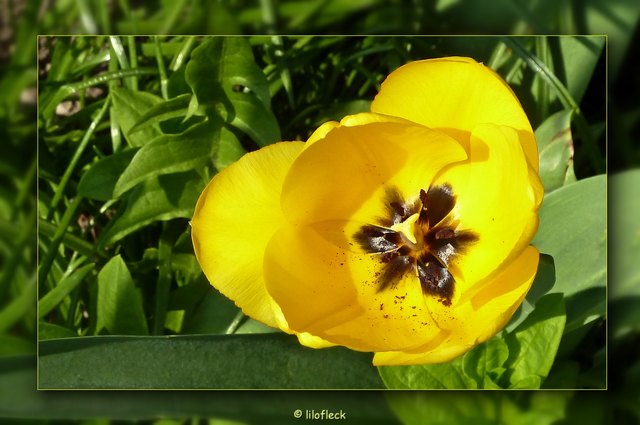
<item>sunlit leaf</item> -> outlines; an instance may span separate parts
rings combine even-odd
[[[151,223],[158,221],[166,221],[177,217],[191,218],[198,197],[205,184],[197,173],[190,172],[159,176],[145,181],[132,190],[126,198],[126,202],[121,213],[114,217],[110,225],[102,234],[98,244],[102,246],[116,242],[125,236]]]
[[[573,158],[574,150],[571,129],[571,118],[574,112],[570,110],[564,110],[553,115],[546,119],[536,130],[535,135],[538,146],[540,166],[539,173],[546,192],[548,193],[568,183],[576,181],[573,172]]]
[[[112,258],[102,269],[98,275],[98,305],[97,330],[106,329],[111,335],[146,335],[148,331],[141,295],[136,288],[129,271],[122,258],[118,255]]]
[[[606,242],[606,176],[600,175],[574,183],[556,190],[545,197],[540,213],[540,225],[533,243],[541,252],[553,256],[555,268],[555,283],[549,293],[563,293],[566,299],[567,323],[568,329],[578,326],[587,318],[605,314]]]
[[[219,122],[208,121],[197,125],[183,133],[175,135],[163,135],[151,141],[142,147],[135,155],[127,167],[120,176],[114,188],[114,196],[118,197],[130,189],[143,181],[157,176],[187,171],[200,168],[207,164],[210,160],[212,153],[217,146],[221,123]]]
[[[147,110],[162,102],[161,98],[148,92],[134,91],[124,88],[116,88],[111,94],[113,101],[113,110],[115,117],[121,128],[122,132],[130,146],[135,147],[143,146],[161,134],[157,125],[151,125],[135,132],[130,131]]]
[[[553,363],[563,333],[565,322],[564,302],[561,294],[552,294],[541,298],[536,305],[536,309],[511,333],[504,337],[508,347],[509,356],[505,364],[507,370],[505,374],[508,379],[510,388],[539,388],[542,382],[549,372]]]

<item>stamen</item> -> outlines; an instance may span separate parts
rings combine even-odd
[[[416,262],[418,274],[422,290],[425,295],[435,295],[441,297],[441,301],[445,305],[450,305],[453,294],[454,285],[455,281],[453,277],[446,268],[441,265],[432,255],[428,254]]]
[[[408,256],[397,256],[386,263],[382,271],[377,280],[378,286],[377,292],[381,292],[390,287],[395,288],[403,276],[413,268],[413,259]]]
[[[364,251],[370,253],[378,253],[390,251],[398,248],[402,240],[401,236],[396,231],[373,225],[366,225],[361,227],[359,231],[354,236],[355,241],[359,244]]]
[[[443,184],[445,185],[431,187],[425,195],[423,190],[421,190],[420,198],[426,213],[428,220],[429,227],[433,227],[439,224],[452,210],[455,205],[455,197],[451,188],[448,184]]]

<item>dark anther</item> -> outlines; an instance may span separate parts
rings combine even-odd
[[[387,252],[381,253],[380,257],[380,261],[384,263],[388,263],[392,261],[392,260],[400,255],[398,251],[389,251]]]
[[[390,251],[396,249],[401,242],[401,237],[397,232],[381,227],[373,225],[364,225],[354,235],[355,240],[365,252],[372,253],[377,253]]]
[[[423,293],[426,295],[433,295],[441,297],[443,304],[450,305],[453,294],[455,280],[448,270],[444,267],[431,255],[428,254],[417,261],[417,265],[418,275]]]
[[[424,208],[426,208],[426,215],[430,227],[436,226],[439,223],[446,217],[453,208],[455,204],[455,198],[452,189],[448,184],[443,184],[445,185],[431,187],[426,194],[421,189],[420,198]]]
[[[435,239],[441,240],[442,239],[449,239],[454,238],[455,234],[455,230],[448,228],[444,228],[439,230],[435,233]]]
[[[390,287],[394,288],[403,276],[406,273],[412,269],[412,259],[407,256],[397,256],[384,265],[381,275],[378,278],[378,293]]]
[[[387,214],[383,217],[378,218],[379,223],[383,226],[390,227],[405,220],[414,213],[418,211],[419,205],[407,205],[404,201],[396,187],[386,188],[384,204]]]
[[[424,239],[429,248],[429,250],[439,261],[443,266],[448,266],[452,257],[466,251],[469,245],[477,240],[477,236],[473,233],[468,231],[455,231],[448,227],[444,227],[440,228],[436,227],[429,230],[425,236]]]

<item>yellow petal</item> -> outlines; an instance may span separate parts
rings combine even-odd
[[[469,135],[478,124],[487,123],[512,127],[518,131],[527,159],[534,170],[538,171],[538,158],[536,142],[528,119],[513,91],[493,70],[469,58],[451,57],[412,62],[403,66],[391,73],[383,83],[371,106],[373,112],[401,117],[435,129],[441,129],[453,135],[460,135],[461,140],[468,139]]]
[[[541,186],[532,186],[531,181],[538,178],[528,167],[518,140],[518,133],[507,127],[485,124],[477,127],[471,135],[469,160],[449,168],[437,177],[436,184],[450,184],[457,199],[452,214],[460,230],[471,230],[478,238],[455,257],[450,265],[449,270],[456,279],[457,294],[463,293],[463,297],[471,296],[491,274],[499,270],[504,263],[519,255],[531,241],[538,225],[537,211],[541,198]]]
[[[211,284],[233,301],[248,315],[272,327],[279,327],[272,306],[272,301],[266,290],[263,275],[263,258],[266,245],[283,221],[280,205],[280,196],[283,180],[291,164],[303,149],[303,142],[281,142],[248,154],[216,175],[202,193],[197,203],[191,224],[193,244],[198,261]]]
[[[417,277],[410,272],[399,282],[394,290],[379,291],[375,280],[382,264],[368,255],[353,253],[336,245],[333,241],[327,240],[318,229],[311,226],[301,227],[285,226],[271,239],[265,257],[265,277],[269,293],[281,308],[289,327],[296,332],[307,332],[328,342],[349,347],[356,350],[368,351],[408,349],[426,343],[439,333],[425,309],[424,299]]]
[[[345,116],[340,122],[330,121],[324,123],[314,131],[305,144],[305,149],[306,149],[319,140],[324,139],[329,132],[338,127],[343,126],[350,127],[368,124],[378,122],[389,122],[410,123],[410,121],[397,117],[366,112]]]
[[[306,149],[319,140],[323,139],[329,132],[340,125],[337,121],[329,121],[324,123],[314,131],[305,144],[304,148]]]
[[[465,303],[448,311],[432,300],[427,300],[432,317],[443,330],[444,338],[435,344],[430,344],[410,350],[390,352],[377,352],[374,357],[374,365],[401,365],[439,363],[451,360],[492,337],[505,326],[525,297],[534,279],[538,267],[539,254],[536,248],[529,246],[497,276],[479,292]]]
[[[397,190],[404,199],[410,200],[417,199],[421,189],[427,189],[436,174],[448,164],[466,159],[466,152],[456,140],[446,135],[412,123],[386,122],[375,122],[351,127],[341,126],[333,129],[322,140],[309,147],[297,158],[285,180],[282,192],[282,208],[287,220],[297,224],[307,224],[335,219],[368,222],[385,214],[384,197],[391,190]]]

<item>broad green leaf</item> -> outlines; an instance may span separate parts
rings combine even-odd
[[[175,218],[191,218],[197,199],[204,187],[202,180],[196,172],[186,172],[167,175],[162,175],[145,181],[132,190],[126,198],[126,204],[121,212],[111,221],[110,225],[103,233],[98,242],[100,247],[116,242],[127,235],[151,223],[158,221],[165,221]]]
[[[508,346],[509,356],[504,365],[507,370],[504,376],[508,379],[509,388],[538,388],[551,369],[563,333],[565,322],[565,315],[563,298],[561,294],[551,294],[539,299],[535,309],[515,331],[505,336],[505,341]]]
[[[126,88],[115,88],[111,94],[113,101],[113,107],[114,117],[118,122],[125,137],[130,146],[134,147],[138,147],[142,146],[161,135],[158,125],[151,125],[135,132],[130,131],[147,110],[162,102],[162,98],[147,92],[132,91]]]
[[[86,418],[107,418],[117,420],[158,422],[158,416],[179,418],[188,417],[213,418],[223,417],[253,424],[278,425],[301,421],[292,417],[296,409],[347,411],[347,423],[361,425],[399,425],[386,403],[382,392],[376,391],[359,392],[355,391],[290,391],[284,398],[282,392],[274,391],[259,392],[251,391],[219,391],[214,394],[204,391],[113,391],[108,394],[98,391],[38,391],[36,355],[0,358],[0,411],[7,422],[26,423],[23,419],[49,422],[59,420],[68,423],[72,420],[86,423]],[[207,359],[205,365],[214,361]],[[333,370],[328,375],[336,375]],[[263,362],[268,364],[272,359]]]
[[[220,171],[240,159],[246,152],[246,151],[234,133],[224,127],[221,128],[220,139],[218,149],[215,155],[214,164],[217,170]]]
[[[417,365],[407,366],[382,366],[378,368],[381,377],[386,387],[392,389],[474,389],[478,387],[477,382],[472,378],[466,375],[462,366],[462,357],[459,357],[449,362],[440,364]]]
[[[567,330],[580,325],[591,316],[604,314],[605,310],[606,244],[606,175],[598,175],[561,188],[545,196],[540,213],[540,226],[532,243],[542,252],[552,256],[555,264],[555,285],[549,292],[564,294],[567,312]]]
[[[172,118],[184,116],[186,115],[187,111],[192,95],[188,94],[183,94],[174,98],[163,101],[153,106],[140,116],[130,130],[131,135],[132,134],[148,126],[158,124],[162,121]]]
[[[251,138],[258,146],[262,147],[280,140],[280,130],[275,116],[259,102],[257,98],[248,93],[228,93],[232,103],[232,110],[228,112],[227,119],[231,125],[239,129],[251,137]]]
[[[500,388],[497,383],[504,370],[503,366],[509,355],[508,347],[503,338],[498,336],[491,339],[485,343],[481,344],[470,351],[463,356],[463,369],[466,375],[477,381],[478,388]]]
[[[124,171],[128,166],[138,149],[127,149],[106,157],[93,164],[89,169],[82,177],[78,185],[78,194],[87,198],[107,201],[114,198],[114,190],[116,183]]]
[[[615,246],[609,258],[611,265],[609,274],[611,285],[609,295],[611,301],[632,296],[636,298],[640,297],[640,267],[638,267],[638,258],[640,258],[640,198],[637,194],[640,183],[640,170],[637,169],[612,175],[609,181],[610,187],[609,221],[611,228],[611,236]]]
[[[568,183],[575,181],[575,177],[573,174],[573,155],[574,151],[571,130],[571,119],[573,114],[573,110],[564,110],[553,115],[548,118],[536,129],[535,134],[538,145],[540,166],[539,172],[546,194]]]
[[[228,123],[249,135],[258,146],[263,146],[280,140],[280,131],[277,121],[270,109],[270,98],[267,80],[263,73],[254,60],[250,45],[247,40],[240,37],[213,37],[206,40],[192,52],[191,59],[186,68],[185,79],[192,89],[199,105],[206,106],[209,115],[219,115]]]
[[[609,78],[615,78],[620,70],[624,61],[625,55],[629,54],[633,45],[635,31],[632,29],[636,28],[640,18],[640,8],[638,8],[636,0],[621,0],[605,2],[598,0],[586,0],[584,4],[586,33],[595,34],[606,34],[608,42],[607,51],[608,55]]]
[[[270,99],[266,77],[254,61],[253,53],[247,39],[240,37],[208,37],[201,45],[194,49],[191,55],[191,59],[187,65],[185,73],[186,80],[193,90],[200,104],[215,104],[221,101],[221,96],[233,92],[236,86],[247,87],[260,101],[267,109],[270,104]]]
[[[509,351],[507,345],[501,336],[497,336],[485,343],[477,346],[463,356],[457,358],[449,362],[441,364],[405,366],[384,366],[379,368],[380,374],[386,386],[392,389],[453,389],[500,388],[498,382],[505,370],[503,366],[509,355]]]
[[[98,307],[96,328],[98,332],[103,328],[113,335],[147,335],[148,331],[141,295],[136,288],[130,273],[121,256],[117,255],[106,264],[98,274],[98,296],[97,303]]]
[[[382,384],[371,362],[371,353],[361,353],[338,347],[316,350],[301,346],[294,336],[282,334],[262,334],[256,335],[138,337],[90,337],[44,341],[40,343],[40,388],[200,388],[204,389],[301,388],[381,388]]]
[[[40,321],[38,325],[38,340],[40,341],[50,339],[57,339],[61,338],[78,337],[77,333],[68,328],[58,325],[46,322]]]
[[[210,160],[213,151],[217,146],[221,123],[216,123],[209,121],[194,126],[182,134],[160,136],[142,147],[135,155],[116,183],[113,194],[118,197],[141,182],[160,175],[164,175],[197,169],[206,165]]]
[[[558,37],[559,53],[560,64],[555,65],[556,73],[562,70],[561,77],[572,96],[579,104],[589,84],[592,79],[593,73],[604,48],[606,36],[602,35],[587,36]]]
[[[69,293],[75,289],[94,268],[94,264],[92,263],[81,267],[66,275],[58,282],[56,286],[44,295],[38,302],[38,317],[41,318],[45,316],[59,304]]]

